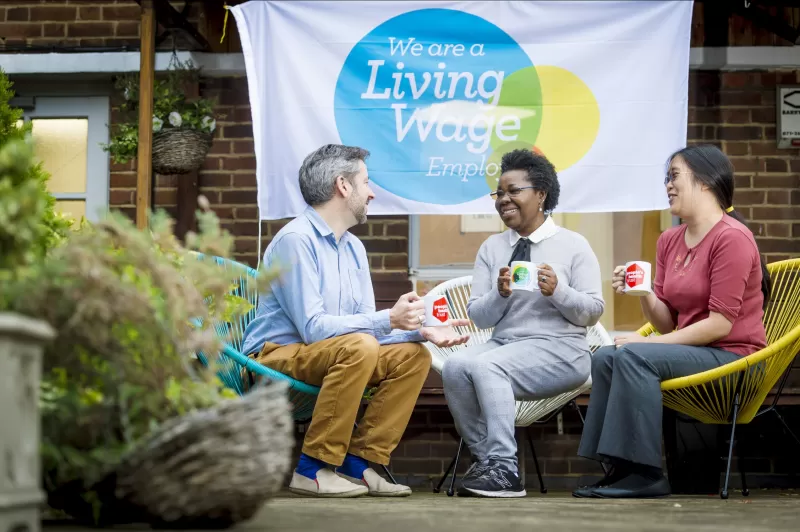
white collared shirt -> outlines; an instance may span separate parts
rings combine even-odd
[[[553,236],[558,232],[559,228],[553,220],[551,216],[548,216],[543,224],[527,237],[532,243],[537,244],[544,240]],[[514,247],[522,236],[513,229],[509,229],[508,233],[510,246]]]

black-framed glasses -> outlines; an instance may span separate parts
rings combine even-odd
[[[509,197],[518,197],[522,190],[529,189],[533,189],[536,187],[530,186],[521,187],[512,189],[508,191]],[[501,190],[498,190],[489,194],[494,199],[502,199],[505,195],[507,193]]]

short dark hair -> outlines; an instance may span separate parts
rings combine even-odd
[[[527,149],[516,149],[503,155],[501,162],[501,173],[516,170],[522,170],[526,172],[528,180],[535,189],[544,192],[546,196],[544,201],[543,210],[551,213],[557,206],[560,192],[560,186],[555,168],[549,160],[544,156]]]
[[[336,178],[340,175],[352,182],[359,169],[359,162],[365,162],[369,155],[369,151],[359,147],[348,146],[333,144],[329,144],[321,147],[310,154],[305,158],[299,171],[299,182],[301,193],[306,203],[311,206],[321,205],[332,199],[334,195],[334,187]]]

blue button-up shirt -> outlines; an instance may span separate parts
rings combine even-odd
[[[266,342],[282,345],[298,343],[310,344],[326,339],[352,333],[364,333],[372,335],[382,344],[424,341],[418,331],[391,331],[388,309],[377,313],[366,251],[362,242],[347,231],[338,242],[329,226],[313,208],[309,207],[305,212],[281,229],[265,251],[264,264],[268,266],[279,265],[283,268],[282,276],[271,282],[270,290],[260,294],[256,316],[244,331],[243,353],[248,354],[260,351]]]

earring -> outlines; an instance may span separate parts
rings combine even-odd
[[[542,212],[543,210],[542,203],[540,203],[539,207],[539,211]]]

